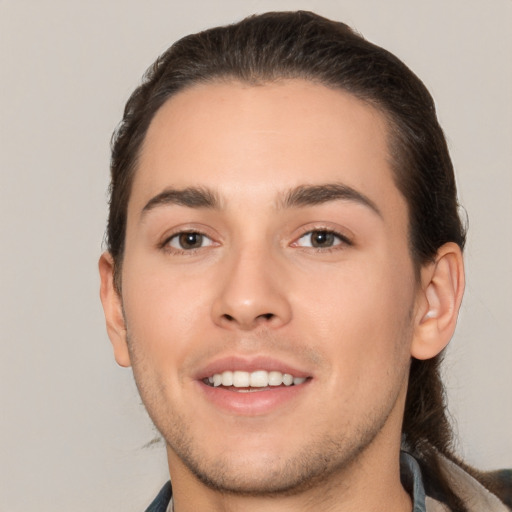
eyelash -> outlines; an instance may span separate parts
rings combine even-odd
[[[307,229],[297,238],[290,245],[294,247],[325,253],[340,250],[344,247],[348,247],[353,246],[353,242],[346,236],[332,229],[319,227],[320,228]],[[211,237],[200,231],[196,230],[184,230],[174,233],[169,236],[160,244],[160,248],[169,253],[181,255],[190,255],[201,249],[211,246],[216,244]],[[297,244],[300,240],[308,235],[312,235],[315,233],[321,233],[327,235],[331,235],[337,239],[337,243],[331,246],[325,247],[303,246]],[[203,245],[186,249],[170,246],[171,241],[185,235],[197,235],[209,241],[207,245]]]
[[[200,231],[196,230],[185,230],[174,233],[169,236],[160,244],[160,248],[167,252],[180,255],[189,255],[193,254],[197,251],[204,248],[215,244],[211,237]],[[198,247],[194,247],[187,249],[176,247],[172,247],[170,244],[173,239],[178,239],[182,236],[186,236],[187,235],[196,235],[200,236],[209,241],[208,245]]]
[[[336,251],[341,250],[345,247],[353,246],[353,242],[347,236],[340,233],[332,229],[327,228],[323,227],[317,227],[319,228],[308,229],[301,234],[291,245],[300,248],[305,248],[309,250],[313,250],[316,252],[323,252],[321,253]],[[321,233],[333,236],[339,241],[332,246],[326,247],[302,246],[298,245],[298,241],[308,235],[312,235],[315,233]]]

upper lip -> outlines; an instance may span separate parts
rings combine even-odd
[[[236,355],[224,356],[209,362],[203,367],[199,369],[195,377],[198,380],[202,380],[211,376],[228,370],[233,371],[240,371],[253,372],[258,370],[277,371],[293,375],[295,377],[311,377],[311,373],[292,364],[276,358],[265,356],[244,357]]]

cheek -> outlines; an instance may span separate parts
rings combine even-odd
[[[128,267],[125,274],[131,277],[123,281],[123,303],[130,336],[137,346],[132,348],[143,350],[145,359],[150,358],[155,361],[155,367],[173,362],[173,364],[181,362],[185,357],[187,352],[193,345],[194,336],[201,332],[204,320],[208,315],[208,303],[204,292],[205,283],[191,276],[186,279],[178,275],[170,275],[153,266],[151,270],[138,271]]]
[[[414,286],[413,275],[407,264],[397,266],[394,262],[377,265],[371,262],[359,262],[357,264],[340,267],[323,276],[316,276],[314,288],[309,282],[309,292],[297,293],[295,300],[297,310],[302,311],[297,317],[302,319],[302,329],[322,341],[321,349],[329,352],[330,361],[338,361],[344,372],[357,373],[362,366],[366,372],[386,373],[388,367],[400,360],[407,361],[409,357],[408,345],[412,338],[411,313],[414,294]],[[307,302],[303,299],[307,295]]]

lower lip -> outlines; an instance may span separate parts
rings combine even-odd
[[[292,402],[298,399],[301,394],[305,392],[310,385],[310,381],[308,378],[302,385],[271,387],[256,391],[243,392],[231,390],[221,387],[213,387],[208,385],[201,381],[197,381],[202,393],[206,396],[207,400],[215,406],[229,413],[247,416],[254,416],[267,414]]]

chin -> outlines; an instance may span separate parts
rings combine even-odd
[[[326,438],[310,442],[304,442],[299,449],[283,451],[286,441],[282,441],[280,447],[265,448],[261,445],[258,450],[237,447],[227,451],[219,450],[213,454],[211,448],[207,450],[194,444],[195,449],[182,445],[171,449],[191,474],[208,488],[226,494],[242,496],[262,496],[279,494],[285,496],[297,495],[328,480],[335,475],[343,473],[374,438],[371,432],[366,432],[366,435],[351,443],[342,438]]]
[[[246,459],[245,463],[234,465],[230,463],[226,464],[219,462],[206,466],[203,460],[200,467],[194,464],[187,464],[197,479],[209,488],[227,494],[243,496],[288,495],[299,494],[324,477],[328,470],[325,464],[321,464],[314,467],[307,465],[302,461],[290,464],[289,460],[285,463],[277,457],[255,463]]]

